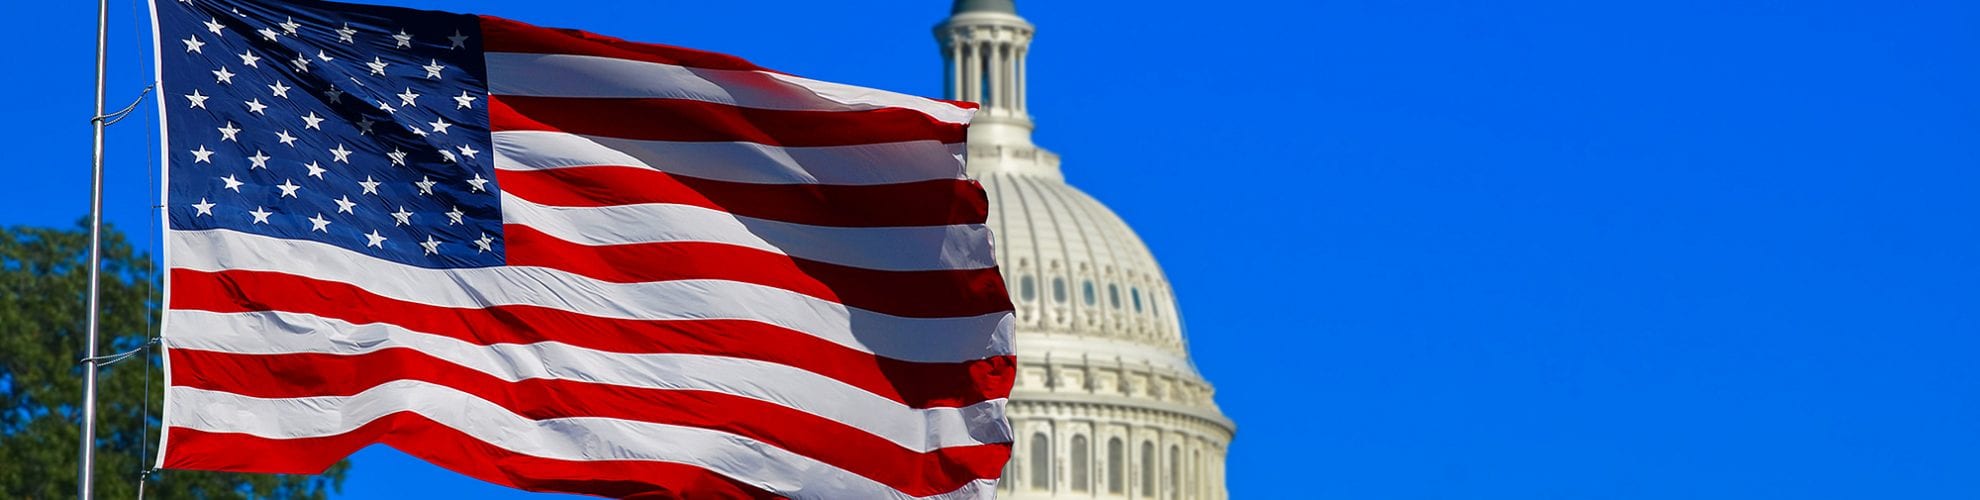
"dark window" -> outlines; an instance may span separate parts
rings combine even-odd
[[[1117,285],[1110,284],[1108,288],[1111,308],[1119,309],[1122,305],[1121,297]]]
[[[1154,445],[1150,442],[1144,442],[1140,454],[1140,479],[1141,497],[1153,497],[1156,489],[1156,458]]]
[[[1034,300],[1036,295],[1035,284],[1035,279],[1029,275],[1025,275],[1020,278],[1020,294],[1023,300],[1028,302]]]
[[[1095,304],[1096,300],[1096,292],[1094,284],[1090,281],[1085,281],[1083,284],[1083,297],[1085,304],[1090,306]]]
[[[1031,461],[1029,474],[1031,488],[1039,490],[1050,490],[1052,481],[1051,443],[1049,437],[1043,433],[1035,433],[1032,440],[1030,452]]]
[[[1142,299],[1137,288],[1131,288],[1131,292],[1130,294],[1135,312],[1139,313],[1143,311]]]
[[[1071,468],[1071,489],[1075,491],[1089,491],[1089,474],[1090,468],[1087,437],[1081,435],[1077,435],[1072,438],[1070,454]]]
[[[1053,286],[1054,300],[1059,303],[1065,303],[1067,300],[1067,292],[1064,278],[1055,277],[1053,281]]]
[[[1109,440],[1107,455],[1108,467],[1107,477],[1108,485],[1108,492],[1114,494],[1120,494],[1124,492],[1125,485],[1123,478],[1125,467],[1124,445],[1121,439],[1116,437]]]

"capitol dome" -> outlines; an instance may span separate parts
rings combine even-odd
[[[1017,15],[1011,0],[956,0],[952,15],[934,29],[945,59],[947,96],[981,104],[968,136],[967,169],[987,190],[997,258],[1017,310],[1016,346],[1020,372],[1007,410],[1017,442],[999,488],[1003,498],[1118,498],[1225,499],[1224,461],[1235,426],[1215,405],[1212,388],[1189,360],[1183,324],[1172,290],[1154,256],[1132,229],[1105,205],[1064,181],[1057,155],[1033,144],[1026,100],[1026,63],[1033,26]]]

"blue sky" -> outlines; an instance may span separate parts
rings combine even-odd
[[[1039,143],[1064,155],[1068,180],[1108,203],[1140,231],[1176,283],[1197,361],[1240,429],[1228,467],[1234,496],[1382,499],[1980,498],[1980,166],[1980,3],[1940,1],[1393,2],[1389,1],[1149,2],[1018,2],[1040,31],[1029,66]],[[937,94],[942,75],[929,27],[947,13],[947,1],[734,2],[387,0],[733,53],[795,74],[927,95]],[[67,225],[87,210],[92,5],[87,2],[5,2],[8,77],[0,79],[11,142],[0,224]],[[358,454],[345,497],[527,497],[439,470],[381,448]],[[125,228],[155,229],[151,105],[111,133],[108,218]],[[112,100],[120,105],[149,79],[131,0],[113,0]]]

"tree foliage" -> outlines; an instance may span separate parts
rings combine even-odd
[[[87,229],[0,227],[0,498],[41,499],[74,498],[80,434],[81,357],[85,327]],[[100,498],[135,498],[139,473],[146,467],[145,450],[156,443],[159,430],[156,414],[162,398],[162,363],[154,351],[100,369],[95,484]],[[158,275],[148,255],[137,252],[121,233],[104,228],[99,354],[109,354],[143,346],[156,332],[159,305]],[[153,474],[146,486],[146,497],[159,499],[290,498],[324,498],[339,487],[349,465],[346,461],[317,476],[261,475],[169,470]]]

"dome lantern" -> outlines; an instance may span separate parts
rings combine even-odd
[[[935,27],[934,34],[941,47],[945,64],[945,98],[973,102],[981,106],[969,130],[969,169],[973,175],[991,171],[1008,171],[1061,179],[1056,155],[1035,146],[1031,138],[1034,125],[1028,112],[1027,57],[1035,27],[1017,14],[1012,0],[956,0],[951,16]]]

